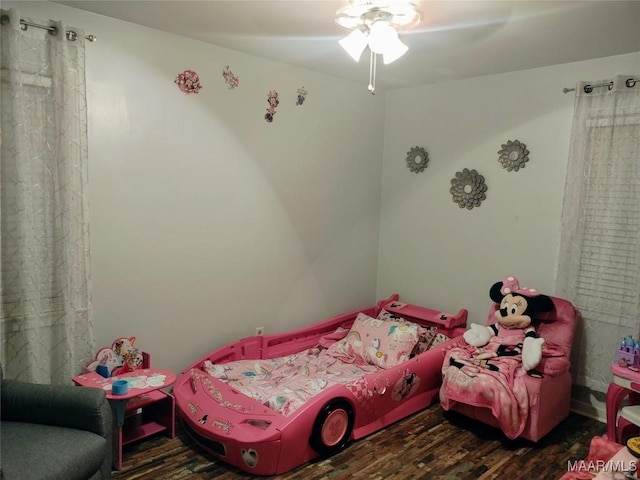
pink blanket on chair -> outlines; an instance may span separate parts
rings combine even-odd
[[[486,346],[479,348],[469,345],[463,340],[446,353],[442,369],[443,384],[440,390],[440,401],[444,409],[449,410],[456,402],[490,409],[506,436],[511,439],[518,437],[524,430],[529,416],[529,399],[525,379],[528,374],[522,366],[521,346],[524,338],[521,334],[510,336],[508,332],[505,336],[494,336]],[[555,370],[567,363],[560,360],[555,364],[545,362],[552,357],[562,357],[562,349],[555,345],[544,343],[542,349],[542,361],[538,367],[541,371],[541,375],[549,373],[554,374]]]
[[[492,340],[488,345],[482,348],[477,348],[464,343],[452,349],[446,354],[443,365],[443,383],[440,393],[440,400],[444,410],[449,410],[454,403],[458,402],[475,406],[489,408],[507,437],[513,439],[521,434],[527,422],[529,409],[529,401],[524,378],[527,374],[522,365],[521,355],[495,357],[485,360],[483,358],[487,352],[496,351],[497,343]]]

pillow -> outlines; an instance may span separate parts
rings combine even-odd
[[[415,345],[410,355],[411,358],[430,349],[437,334],[438,334],[436,326],[428,327],[424,327],[416,324],[418,327],[418,341]],[[377,317],[379,320],[404,322],[413,323],[402,317],[382,309]]]
[[[408,360],[412,351],[418,340],[418,325],[403,321],[385,321],[372,318],[362,312],[357,315],[347,336],[329,347],[328,354],[347,362],[359,363],[363,361],[381,368],[390,368],[398,365]]]
[[[377,319],[387,321],[407,321],[405,318],[395,314],[389,312],[382,308],[377,317]]]
[[[349,329],[342,326],[339,326],[335,331],[324,335],[320,338],[318,342],[318,346],[326,348],[330,347],[334,343],[338,340],[342,339],[349,333]]]
[[[419,327],[419,332],[418,341],[412,350],[411,357],[418,355],[427,351],[433,347],[436,339],[439,334],[436,327]]]
[[[430,348],[432,348],[445,342],[451,339],[451,338],[446,335],[441,333],[437,333],[433,342],[432,343]]]

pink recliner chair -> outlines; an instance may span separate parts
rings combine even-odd
[[[540,337],[544,338],[547,346],[551,346],[562,354],[549,357],[544,356],[535,371],[540,373],[540,378],[525,374],[524,379],[529,401],[529,412],[525,427],[519,437],[536,442],[544,436],[569,415],[572,383],[569,370],[571,349],[579,314],[578,310],[568,301],[551,296],[555,309],[539,316],[538,320],[545,320],[536,329]],[[500,428],[498,421],[492,413],[491,409],[463,403],[459,401],[451,402],[450,409],[488,425]],[[499,308],[499,304],[493,304],[490,310],[487,325],[493,324],[496,320],[494,313]]]

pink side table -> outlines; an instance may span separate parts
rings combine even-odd
[[[617,364],[613,364],[611,368],[613,378],[608,388],[606,398],[607,434],[607,438],[618,443],[622,443],[623,439],[616,438],[616,424],[617,414],[625,398],[629,395],[629,404],[640,404],[640,372],[633,371],[626,367],[623,367]]]
[[[168,370],[149,368],[145,368],[108,378],[103,377],[95,372],[91,372],[79,375],[73,378],[75,384],[87,387],[102,388],[106,393],[106,397],[110,404],[114,419],[113,448],[113,469],[122,470],[122,446],[163,431],[167,431],[171,439],[175,437],[175,401],[173,396],[161,390],[172,385],[176,378],[175,374]],[[128,384],[128,389],[126,393],[121,395],[113,395],[111,385],[118,380],[126,380]]]

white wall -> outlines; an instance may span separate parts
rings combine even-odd
[[[640,74],[640,53],[391,91],[387,94],[378,285],[378,295],[397,290],[405,300],[452,312],[461,307],[469,308],[469,321],[484,323],[491,301],[488,294],[492,284],[511,274],[517,276],[523,285],[534,286],[550,294],[554,292],[564,186],[574,99],[574,93],[562,94],[562,87],[573,87],[577,81],[605,79],[617,74]],[[486,200],[477,209],[461,209],[451,200],[450,181],[462,168],[475,169],[484,176],[488,188]],[[498,152],[508,140],[519,140],[527,145],[530,159],[523,170],[508,172],[498,162]],[[422,173],[412,173],[406,166],[406,154],[413,146],[423,146],[428,152],[431,161]]]
[[[490,303],[488,288],[507,274],[516,274],[522,282],[553,294],[562,201],[574,95],[560,92],[580,79],[596,79],[640,71],[640,53],[393,91],[373,97],[360,85],[55,4],[39,2],[3,2],[3,8],[18,7],[25,16],[60,19],[98,36],[99,41],[86,47],[89,112],[91,235],[94,313],[98,346],[122,335],[137,335],[139,346],[152,353],[154,366],[179,370],[206,351],[252,332],[261,325],[270,333],[304,325],[398,291],[403,299],[449,311],[468,307],[471,321],[483,322]],[[449,195],[450,179],[465,167],[484,174],[488,188],[486,202],[470,211],[459,209]],[[507,172],[497,163],[497,152],[504,142],[519,139],[530,149],[530,161],[520,172]],[[185,68],[198,71],[205,86],[199,95],[183,95],[172,81]],[[405,156],[412,146],[424,146],[431,156],[428,168],[418,175],[407,170]],[[268,90],[279,91],[281,102],[273,125],[263,121]],[[239,89],[226,90],[220,73],[226,64],[241,78]],[[303,84],[310,93],[302,107],[294,106],[296,89]]]
[[[115,337],[136,335],[138,347],[150,352],[154,366],[179,371],[203,354],[230,341],[253,334],[257,326],[264,326],[268,334],[304,325],[359,306],[375,303],[384,117],[384,95],[371,96],[363,84],[352,83],[60,5],[40,2],[3,2],[3,8],[18,8],[24,17],[59,19],[99,37],[97,43],[87,45],[87,83],[89,114],[89,194],[94,316],[97,346],[109,344]],[[189,68],[198,72],[204,87],[198,95],[183,95],[174,83],[177,74]],[[274,89],[280,93],[280,103],[272,125],[263,119],[267,106],[267,91]],[[221,73],[226,64],[241,79],[237,90],[226,89]],[[295,106],[296,90],[302,85],[310,92],[303,106]]]

